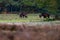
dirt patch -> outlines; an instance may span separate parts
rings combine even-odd
[[[25,23],[27,24],[23,23],[0,23],[0,40],[60,40],[60,24],[52,23],[39,23],[41,24],[33,23]]]

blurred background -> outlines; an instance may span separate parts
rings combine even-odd
[[[60,16],[60,0],[0,0],[0,14],[12,14],[12,16],[17,17],[17,18],[14,19],[18,19],[18,17],[16,15],[15,16],[13,14],[18,14],[22,12],[25,11],[25,12],[28,12],[28,14],[31,16],[31,14],[34,15],[34,17],[30,17],[35,20],[34,18],[35,17],[35,18],[38,18],[38,17],[35,17],[36,15],[35,14],[39,15],[39,14],[44,12],[44,13],[46,12],[53,15],[57,15],[57,16]],[[5,16],[4,15],[0,15],[0,19],[2,19],[3,20],[6,15]],[[11,16],[11,15],[10,16],[13,19]],[[8,20],[5,18],[5,19]],[[4,17],[3,16],[4,16]],[[8,16],[7,16],[8,17]],[[2,18],[3,18],[3,19]],[[37,19],[38,20],[38,19]],[[40,20],[40,19],[39,20]]]
[[[3,12],[1,11],[6,12],[19,12],[23,11],[34,12],[38,12],[36,13],[41,12],[47,12],[55,14],[58,13],[59,15],[60,11],[60,0],[0,0],[0,12]]]

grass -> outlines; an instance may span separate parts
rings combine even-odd
[[[40,14],[28,14],[28,18],[20,18],[18,14],[0,14],[0,22],[37,22],[41,21],[41,20],[38,15]]]
[[[46,23],[42,24],[37,24],[33,25],[29,24],[20,24],[16,25],[18,24],[12,24],[14,23],[10,24],[6,23],[1,24],[0,22],[0,40],[60,40],[60,24],[51,23],[47,23],[46,25]]]
[[[0,22],[42,22],[42,21],[51,21],[50,19],[48,19],[46,20],[46,19],[39,18],[39,14],[28,14],[28,18],[20,18],[18,14],[0,14]],[[53,20],[52,21],[53,21]]]

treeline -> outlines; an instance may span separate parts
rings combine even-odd
[[[60,5],[59,7],[60,3],[59,5],[60,1],[60,0],[0,0],[0,12],[4,11],[11,12],[16,12],[14,11],[19,12],[23,11],[34,12],[45,12],[56,13],[60,11]]]

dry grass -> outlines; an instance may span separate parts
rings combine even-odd
[[[35,25],[21,24],[0,24],[0,40],[60,40],[60,24],[56,24],[52,23],[53,24],[43,24]]]

